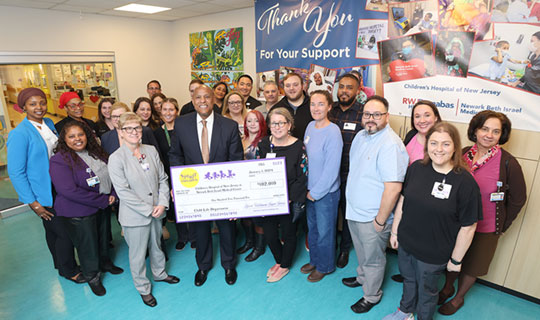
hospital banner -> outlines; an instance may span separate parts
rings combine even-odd
[[[422,1],[350,0],[255,0],[256,53],[258,97],[263,100],[262,83],[271,80],[281,85],[283,79],[290,71],[300,74],[304,80],[304,90],[309,93],[321,89],[331,91],[336,99],[337,83],[341,76],[352,71],[360,78],[361,91],[356,99],[361,103],[374,94],[386,96],[390,103],[390,114],[410,116],[412,106],[420,99],[432,100],[438,107],[442,118],[449,121],[468,122],[473,115],[483,110],[492,110],[505,113],[512,121],[514,128],[540,132],[540,1],[514,0],[426,0]]]

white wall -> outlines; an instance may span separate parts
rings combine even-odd
[[[175,87],[180,87],[181,91],[177,98],[180,104],[187,103],[190,99],[188,89],[189,82],[191,81],[191,73],[190,66],[191,58],[189,50],[189,34],[195,32],[235,27],[243,27],[244,55],[244,72],[249,74],[256,80],[255,51],[256,44],[255,39],[255,16],[254,7],[247,8],[180,20],[173,23],[173,52],[177,65],[175,69],[177,73],[175,80]]]
[[[150,80],[155,78],[162,82],[164,92],[177,94],[174,83],[178,76],[171,72],[172,52],[172,44],[173,23],[169,22],[157,21],[89,14],[78,15],[79,13],[0,6],[0,50],[7,51],[114,51],[115,55],[120,99],[125,102],[133,102],[138,96],[146,96],[146,83]]]
[[[0,6],[0,50],[7,51],[114,51],[115,55],[120,99],[125,102],[133,102],[138,96],[146,96],[146,83],[152,79],[157,79],[162,83],[163,91],[167,96],[176,97],[181,104],[189,101],[188,86],[191,77],[189,43],[189,33],[222,28],[243,27],[244,35],[244,71],[255,77],[255,49],[254,8],[242,9],[170,22],[148,20],[68,12]]]

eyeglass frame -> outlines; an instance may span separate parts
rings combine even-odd
[[[279,122],[270,122],[269,125],[270,128],[274,128],[279,127],[277,128],[282,128],[287,124],[291,122],[287,121],[281,121]]]
[[[141,133],[143,130],[143,128],[140,124],[139,126],[133,127],[125,127],[121,128],[121,130],[129,134],[137,133]]]
[[[362,118],[368,120],[371,118],[372,118],[375,120],[380,120],[384,114],[385,115],[389,113],[387,112],[382,113],[378,112],[372,113],[362,112]]]

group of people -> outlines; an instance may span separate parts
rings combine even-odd
[[[48,246],[60,275],[77,283],[88,283],[95,295],[104,295],[106,291],[101,282],[101,272],[122,273],[122,269],[114,265],[109,257],[111,212],[116,212],[129,250],[129,265],[134,284],[146,305],[157,305],[146,271],[145,258],[149,256],[153,279],[175,285],[180,279],[166,272],[163,232],[166,221],[174,221],[174,205],[170,190],[169,167],[279,157],[285,158],[290,214],[240,219],[246,242],[236,249],[236,220],[222,220],[175,224],[178,235],[176,250],[182,250],[190,241],[198,268],[194,281],[196,286],[203,286],[213,264],[212,232],[218,227],[221,261],[227,283],[232,286],[237,280],[237,255],[252,250],[244,259],[249,262],[258,259],[268,246],[275,260],[267,272],[267,282],[278,282],[290,272],[297,244],[297,228],[305,228],[309,259],[300,269],[311,283],[320,281],[327,275],[348,264],[350,251],[353,246],[358,260],[357,276],[343,278],[342,283],[349,287],[363,287],[364,296],[350,307],[355,313],[366,313],[381,300],[388,241],[398,252],[399,269],[404,286],[398,310],[384,319],[413,319],[416,312],[419,319],[431,319],[439,303],[441,314],[454,314],[463,304],[465,295],[478,277],[487,274],[500,235],[508,229],[527,199],[522,170],[515,158],[499,146],[509,139],[512,124],[504,114],[491,111],[479,112],[471,121],[467,134],[474,146],[462,149],[457,128],[442,120],[436,106],[431,101],[419,100],[412,109],[411,120],[412,129],[403,142],[389,125],[389,104],[384,97],[373,95],[359,103],[361,80],[353,73],[343,75],[338,82],[337,101],[325,90],[315,90],[309,96],[303,89],[303,78],[292,72],[283,79],[284,98],[280,99],[277,83],[269,81],[263,85],[264,104],[251,97],[253,81],[249,75],[242,75],[231,93],[227,84],[218,82],[212,89],[196,79],[188,85],[192,101],[180,107],[175,99],[163,95],[158,80],[147,84],[148,97],[137,98],[133,112],[123,103],[104,98],[98,105],[99,120],[97,124],[83,117],[84,103],[75,92],[66,92],[60,98],[60,107],[66,109],[69,116],[55,125],[46,117],[47,103],[45,94],[35,87],[20,91],[17,103],[28,115],[10,134],[8,140],[8,172],[21,201],[25,203],[43,220]],[[440,292],[436,282],[446,270],[446,284]],[[457,295],[449,300],[454,294],[454,282],[459,277]],[[74,261],[74,247],[78,252],[80,267]]]

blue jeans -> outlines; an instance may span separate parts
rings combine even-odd
[[[340,195],[339,189],[334,192],[329,193],[319,200],[313,201],[307,200],[306,202],[308,229],[308,240],[310,251],[310,264],[316,267],[317,270],[322,273],[332,273],[335,269],[335,253],[336,229],[338,206]]]

